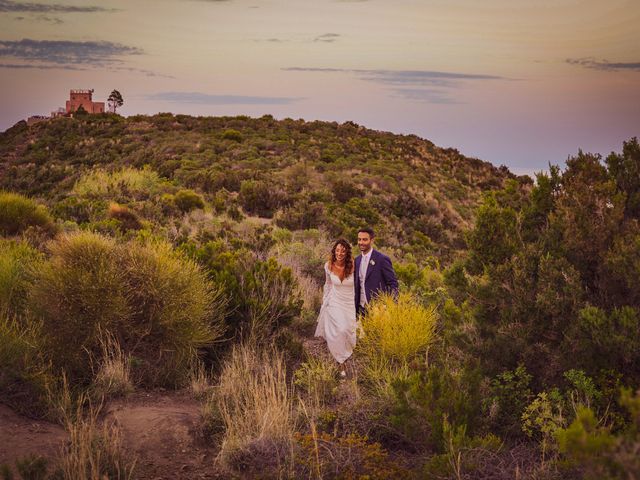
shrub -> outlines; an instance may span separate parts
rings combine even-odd
[[[623,474],[621,470],[617,468],[610,458],[615,446],[616,440],[610,433],[607,428],[599,427],[593,411],[587,407],[580,407],[574,421],[565,429],[559,428],[554,433],[558,443],[559,451],[567,457],[570,463],[583,468],[587,466],[585,478],[621,478],[614,474]]]
[[[291,466],[295,426],[295,417],[293,412],[292,395],[286,376],[286,369],[282,355],[274,351],[264,350],[258,353],[253,346],[239,345],[234,348],[231,356],[222,369],[219,386],[208,402],[214,404],[207,409],[220,419],[224,431],[219,456],[221,463],[232,471],[248,473],[283,473]]]
[[[34,416],[40,416],[44,413],[46,388],[51,378],[42,354],[41,330],[39,325],[0,314],[0,401],[11,406],[20,412]]]
[[[326,433],[298,435],[296,439],[299,448],[296,454],[296,478],[360,479],[382,480],[387,479],[408,479],[415,478],[415,474],[392,459],[379,443],[371,443],[367,437],[363,437],[356,434],[349,434],[345,436],[336,436]]]
[[[271,218],[277,209],[281,206],[285,204],[286,196],[284,192],[272,182],[268,182],[263,180],[246,180],[241,183],[239,196],[238,198],[242,207],[247,213],[256,215],[267,218]]]
[[[83,232],[60,237],[50,245],[52,255],[36,275],[29,302],[32,313],[42,319],[46,346],[45,351],[56,368],[66,370],[72,380],[89,380],[88,357],[101,359],[100,336],[104,331],[113,334],[126,353],[136,359],[135,374],[147,384],[173,385],[184,380],[190,364],[200,347],[208,345],[221,334],[226,302],[220,290],[211,285],[195,263],[173,252],[167,243],[133,243],[121,244],[94,233]]]
[[[240,289],[247,307],[248,321],[248,335],[255,339],[263,339],[267,338],[282,325],[286,325],[300,312],[302,301],[295,291],[295,282],[291,270],[282,268],[274,259],[269,259],[265,262],[250,262],[249,268],[245,268],[240,277]]]
[[[53,222],[46,209],[42,206],[37,204],[32,200],[24,196],[17,194],[8,192],[0,191],[0,235],[16,235],[25,231],[29,226],[39,227],[49,231],[53,230],[54,226]]]
[[[56,478],[55,475],[47,476],[47,459],[41,456],[31,454],[19,459],[16,459],[15,464],[16,469],[19,473],[22,480],[51,480]],[[3,480],[13,480],[14,478],[13,473],[8,464],[0,464],[0,477]]]
[[[58,202],[52,208],[53,214],[60,219],[73,221],[79,224],[87,223],[98,218],[103,218],[105,211],[108,211],[108,205],[107,201],[98,199],[88,199],[75,196],[69,196]]]
[[[11,316],[22,313],[26,296],[30,282],[30,273],[37,263],[41,260],[39,252],[25,243],[19,243],[0,239],[0,315],[4,315]]]
[[[211,284],[196,263],[173,251],[170,245],[162,242],[148,244],[133,243],[122,245],[127,288],[132,300],[132,305],[137,306],[129,324],[123,347],[135,357],[144,359],[149,370],[147,378],[153,383],[173,384],[185,380],[191,364],[200,348],[209,345],[223,334],[224,322],[227,311],[227,300],[222,289]]]
[[[187,213],[195,209],[204,209],[205,205],[203,198],[198,194],[192,190],[186,189],[184,190],[180,190],[175,194],[174,199],[175,204],[183,213]]]
[[[119,263],[119,257],[115,241],[93,233],[83,232],[70,235],[62,235],[50,244],[51,259],[43,264],[35,276],[34,284],[29,297],[30,310],[36,317],[43,320],[45,351],[51,358],[55,367],[66,369],[71,378],[89,375],[87,351],[97,354],[98,350],[97,332],[99,328],[106,331],[119,332],[125,330],[128,318],[132,315],[133,306],[126,286],[124,273]]]
[[[125,202],[131,199],[143,199],[162,191],[164,182],[156,172],[147,167],[140,169],[126,167],[111,173],[98,169],[84,175],[78,180],[73,188],[73,194],[83,197],[108,199]]]
[[[548,451],[554,451],[557,447],[555,436],[558,430],[566,425],[566,419],[564,409],[564,399],[561,394],[556,388],[548,392],[541,392],[537,396],[526,408],[522,416],[522,430],[530,437],[535,438],[541,442],[543,460]]]
[[[274,259],[262,260],[257,259],[252,252],[242,249],[231,252],[222,241],[208,243],[194,252],[194,256],[206,267],[212,280],[217,284],[223,287],[230,301],[230,314],[228,318],[228,324],[232,334],[268,341],[273,333],[281,326],[289,324],[301,311],[302,301],[296,289],[296,281],[290,269],[281,267]]]
[[[121,226],[124,231],[129,230],[138,230],[143,227],[137,214],[125,206],[120,205],[116,203],[110,203],[108,210],[108,217],[119,221]]]
[[[223,134],[223,139],[232,141],[240,143],[243,139],[242,133],[236,130],[232,129],[227,129]]]
[[[284,209],[277,214],[274,220],[278,226],[292,230],[302,230],[320,227],[324,222],[325,208],[323,204],[319,202],[314,202],[304,199],[297,202],[293,205]]]
[[[294,384],[304,390],[310,398],[321,404],[331,399],[336,393],[338,386],[337,368],[334,362],[314,357],[309,357],[306,362],[302,363],[298,369],[294,372]]]
[[[518,436],[521,432],[521,418],[525,408],[529,405],[533,397],[530,387],[532,377],[527,372],[524,366],[520,365],[512,371],[505,371],[491,381],[491,396],[488,403],[485,407],[487,418],[494,429],[500,433],[511,436]]]
[[[452,429],[464,428],[469,434],[474,434],[480,420],[480,393],[481,377],[478,371],[472,368],[453,369],[447,363],[414,370],[406,379],[396,380],[393,384],[394,401],[390,418],[396,429],[401,432],[409,445],[417,450],[430,449],[441,453],[447,449],[447,433],[442,419],[446,417]]]
[[[378,296],[368,309],[362,321],[363,334],[358,343],[358,349],[368,363],[373,364],[377,363],[388,364],[405,365],[420,354],[424,354],[435,338],[435,332],[437,316],[434,307],[425,307],[409,294],[401,293],[397,299],[388,294]]]
[[[446,475],[446,478],[503,478],[497,475],[495,464],[505,463],[496,455],[502,448],[502,441],[492,433],[482,436],[469,437],[466,433],[466,426],[453,427],[445,416],[442,421],[443,425],[442,429],[445,437],[445,454],[433,455],[425,466],[424,471],[427,478],[441,478]],[[519,464],[512,469],[504,468],[509,471],[508,477],[518,476]],[[487,473],[483,472],[483,468],[489,467]]]

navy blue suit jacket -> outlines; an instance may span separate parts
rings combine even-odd
[[[370,257],[365,279],[365,293],[368,303],[377,294],[381,292],[391,293],[397,296],[398,292],[398,283],[396,275],[389,257],[374,249]],[[360,312],[360,295],[361,289],[359,272],[362,255],[358,255],[355,260],[354,271],[355,295],[355,302],[357,311]]]

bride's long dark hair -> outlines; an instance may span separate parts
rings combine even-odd
[[[329,266],[331,270],[333,266],[337,261],[335,253],[337,246],[340,245],[344,247],[346,252],[345,259],[345,264],[343,273],[340,277],[341,282],[343,280],[354,272],[354,263],[352,255],[352,248],[348,241],[342,238],[336,241],[331,249],[331,253],[329,261]]]

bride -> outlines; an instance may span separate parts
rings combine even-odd
[[[354,284],[354,262],[352,256],[351,246],[345,239],[338,239],[333,246],[329,260],[324,266],[326,278],[324,288],[323,301],[318,320],[315,336],[323,337],[326,341],[330,353],[341,366],[351,355],[356,343],[356,318]],[[342,367],[340,373],[343,378],[347,374]]]

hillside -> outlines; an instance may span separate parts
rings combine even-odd
[[[634,137],[605,158],[583,152],[531,180],[418,138],[371,131],[353,124],[246,118],[198,118],[162,114],[151,117],[94,116],[15,126],[0,135],[0,430],[0,477],[63,479],[141,478],[486,479],[640,479],[640,146]],[[399,282],[399,294],[375,296],[357,326],[350,317],[343,332],[358,334],[352,356],[339,365],[315,330],[323,298],[324,266],[336,237],[345,236],[354,244],[358,227],[367,224],[377,229],[376,245],[391,256]]]
[[[357,227],[367,224],[375,226],[382,244],[397,250],[397,256],[410,252],[419,258],[434,255],[448,260],[464,247],[463,232],[473,225],[474,212],[483,191],[500,188],[511,175],[503,166],[499,169],[487,162],[465,157],[454,149],[443,149],[424,139],[370,130],[350,122],[343,124],[286,119],[278,122],[269,116],[254,119],[247,117],[194,117],[179,115],[160,114],[125,118],[111,115],[94,115],[79,119],[61,118],[27,127],[22,121],[0,135],[0,187],[43,199],[50,205],[73,196],[73,186],[82,175],[95,168],[114,171],[124,167],[142,168],[148,166],[174,187],[192,189],[204,195],[208,204],[237,216],[238,207],[246,214],[274,219],[276,225],[292,230],[318,228],[326,229],[331,237],[346,236],[353,240]],[[142,205],[129,198],[129,206],[142,213]]]

